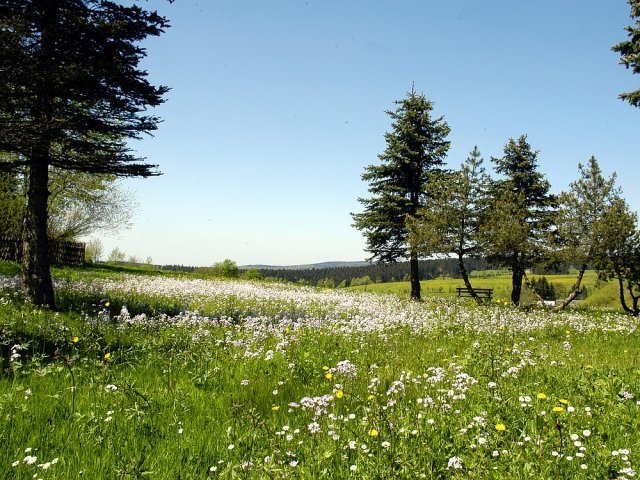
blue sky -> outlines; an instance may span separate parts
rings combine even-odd
[[[163,36],[145,41],[148,56],[144,63],[152,82],[172,87],[165,104],[155,111],[164,119],[154,137],[130,144],[138,153],[159,166],[163,177],[126,180],[123,185],[134,191],[141,207],[133,228],[102,239],[106,252],[117,246],[127,254],[165,264],[209,265],[229,257],[239,263],[296,264],[335,260],[363,260],[367,255],[362,234],[351,226],[350,212],[362,211],[356,198],[367,195],[367,185],[359,179],[365,166],[378,161],[377,156],[385,147],[383,135],[391,126],[386,112],[414,86],[436,104],[434,114],[443,116],[451,127],[449,165],[456,168],[476,144],[490,169],[490,156],[500,156],[507,139],[525,134],[539,154],[540,168],[558,193],[577,177],[577,165],[595,155],[606,175],[616,171],[624,194],[634,211],[640,209],[640,194],[636,191],[640,112],[617,98],[619,93],[640,87],[640,77],[626,70],[610,47],[626,38],[624,27],[632,23],[624,0],[452,0],[446,1],[222,0],[150,0],[142,5],[160,10],[172,25]]]

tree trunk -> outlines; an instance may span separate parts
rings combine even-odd
[[[49,191],[48,191],[50,156],[52,142],[51,129],[54,99],[52,88],[51,72],[48,67],[49,62],[55,57],[55,28],[59,5],[57,0],[44,2],[36,2],[41,10],[41,36],[38,57],[41,70],[36,89],[36,98],[33,103],[32,112],[38,123],[37,135],[34,139],[31,153],[28,158],[27,202],[23,227],[23,253],[22,286],[26,299],[35,305],[48,306],[55,310],[55,302],[49,260],[49,249],[47,233]]]
[[[483,300],[479,297],[473,288],[470,282],[466,268],[463,261],[463,256],[460,252],[458,255],[458,264],[460,273],[464,283],[467,290],[471,296],[479,305],[483,305]]]
[[[513,304],[517,306],[520,304],[520,300],[522,289],[522,283],[524,272],[520,265],[514,265],[512,268],[512,285],[511,300]]]
[[[618,273],[617,276],[619,284],[619,298],[624,311],[631,314],[637,317],[637,313],[627,305],[624,292],[624,281],[623,277],[621,273]]]
[[[410,252],[410,270],[411,292],[411,300],[421,301],[421,294],[420,289],[421,289],[419,276],[418,259],[418,255],[414,252]]]
[[[581,292],[580,286],[583,279],[584,274],[587,268],[587,264],[583,264],[580,269],[577,277],[576,282],[573,286],[571,291],[568,295],[562,302],[561,304],[555,307],[554,311],[559,311],[567,307]]]
[[[29,170],[28,189],[28,197],[23,228],[23,256],[22,281],[23,291],[27,300],[36,305],[55,308],[55,302],[49,260],[49,250],[47,234],[48,171],[48,153],[33,156]]]

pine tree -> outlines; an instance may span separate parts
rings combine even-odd
[[[635,26],[630,26],[626,27],[630,40],[621,42],[612,47],[612,51],[620,53],[620,63],[624,65],[628,69],[630,68],[634,74],[640,73],[640,0],[629,0],[629,4],[631,8],[631,18],[635,20]],[[627,101],[633,106],[640,107],[640,89],[618,95],[620,99]]]
[[[362,178],[369,186],[371,197],[358,199],[364,206],[364,212],[353,214],[354,226],[364,233],[367,243],[367,250],[371,255],[370,259],[382,262],[394,262],[401,259],[410,259],[411,299],[420,300],[418,253],[415,248],[411,248],[408,241],[407,218],[415,218],[430,194],[434,176],[442,171],[450,143],[446,138],[451,130],[442,117],[432,118],[433,103],[425,98],[424,94],[417,94],[413,88],[404,99],[396,102],[397,110],[385,112],[392,118],[392,130],[385,134],[386,148],[378,157],[381,163],[367,166]]]
[[[137,157],[127,148],[126,141],[156,129],[159,118],[146,114],[147,108],[161,104],[168,88],[151,86],[138,64],[147,53],[137,44],[147,37],[161,34],[168,25],[165,18],[134,5],[129,7],[107,0],[0,0],[0,150],[0,170],[8,171],[24,167],[27,181],[27,202],[23,232],[23,288],[26,298],[35,304],[55,306],[48,256],[47,221],[49,167],[90,173],[145,177],[157,174],[154,166]]]
[[[483,301],[476,293],[472,287],[464,261],[466,257],[478,257],[483,251],[483,243],[480,235],[483,213],[487,203],[487,189],[490,181],[483,166],[483,160],[477,147],[474,148],[458,171],[441,175],[433,191],[433,198],[429,199],[426,206],[421,209],[417,219],[409,222],[410,240],[423,255],[452,254],[456,256],[460,275],[469,293],[479,304]]]
[[[21,189],[20,181],[20,177],[12,172],[0,173],[0,213],[0,236],[18,237],[20,234],[20,228],[22,221],[24,206]]]
[[[549,237],[553,230],[553,218],[556,205],[556,198],[549,193],[550,184],[537,169],[537,151],[533,151],[524,135],[517,140],[510,138],[504,148],[504,156],[500,158],[492,158],[496,172],[504,177],[495,182],[493,188],[494,199],[483,224],[483,234],[486,243],[489,261],[509,267],[512,272],[512,285],[511,300],[517,306],[520,302],[523,280],[526,275],[526,270],[542,262],[551,253],[548,245]]]

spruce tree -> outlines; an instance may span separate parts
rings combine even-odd
[[[138,44],[147,37],[161,34],[168,25],[166,19],[137,5],[127,6],[107,0],[0,0],[0,152],[0,172],[25,168],[27,202],[23,231],[23,288],[26,298],[35,304],[55,306],[49,265],[47,231],[49,167],[90,173],[148,177],[157,174],[154,166],[135,156],[126,145],[127,140],[155,130],[160,119],[147,113],[147,109],[161,104],[168,88],[152,86],[138,65],[147,52]]]
[[[512,284],[511,301],[519,306],[523,280],[526,275],[526,270],[540,263],[550,255],[549,240],[554,228],[553,218],[556,206],[556,198],[549,193],[550,184],[538,170],[537,158],[538,152],[532,150],[524,135],[517,140],[510,138],[504,148],[504,156],[500,158],[492,158],[496,172],[503,177],[494,182],[493,191],[494,199],[483,224],[483,233],[490,262],[506,266],[512,271]]]
[[[420,289],[418,259],[418,251],[410,246],[408,240],[407,219],[417,217],[431,191],[433,179],[442,170],[450,142],[446,139],[451,130],[442,117],[434,118],[432,114],[434,104],[412,88],[405,99],[396,101],[397,110],[385,112],[392,118],[392,130],[385,133],[386,147],[383,153],[378,156],[380,164],[366,166],[362,179],[369,184],[370,197],[358,199],[364,206],[364,212],[352,214],[355,227],[362,231],[367,240],[367,251],[371,254],[370,261],[393,262],[408,258],[410,265],[411,299],[420,300]]]
[[[625,28],[628,32],[629,40],[621,42],[612,47],[612,50],[620,54],[620,63],[624,65],[628,69],[630,68],[634,74],[640,74],[640,0],[629,0],[629,4],[631,8],[631,18],[635,20],[635,26],[629,26]],[[629,92],[623,93],[618,98],[629,102],[632,106],[640,107],[640,89]]]

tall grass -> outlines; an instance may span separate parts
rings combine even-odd
[[[332,478],[477,478],[634,478],[640,455],[640,345],[635,318],[604,312],[553,314],[543,310],[524,312],[498,305],[481,308],[437,298],[418,304],[393,296],[250,283],[119,275],[99,277],[76,271],[74,277],[58,278],[58,295],[66,314],[28,308],[9,288],[0,295],[0,333],[4,371],[0,381],[0,470],[5,478],[28,479],[127,478]],[[121,301],[137,305],[136,313]]]

